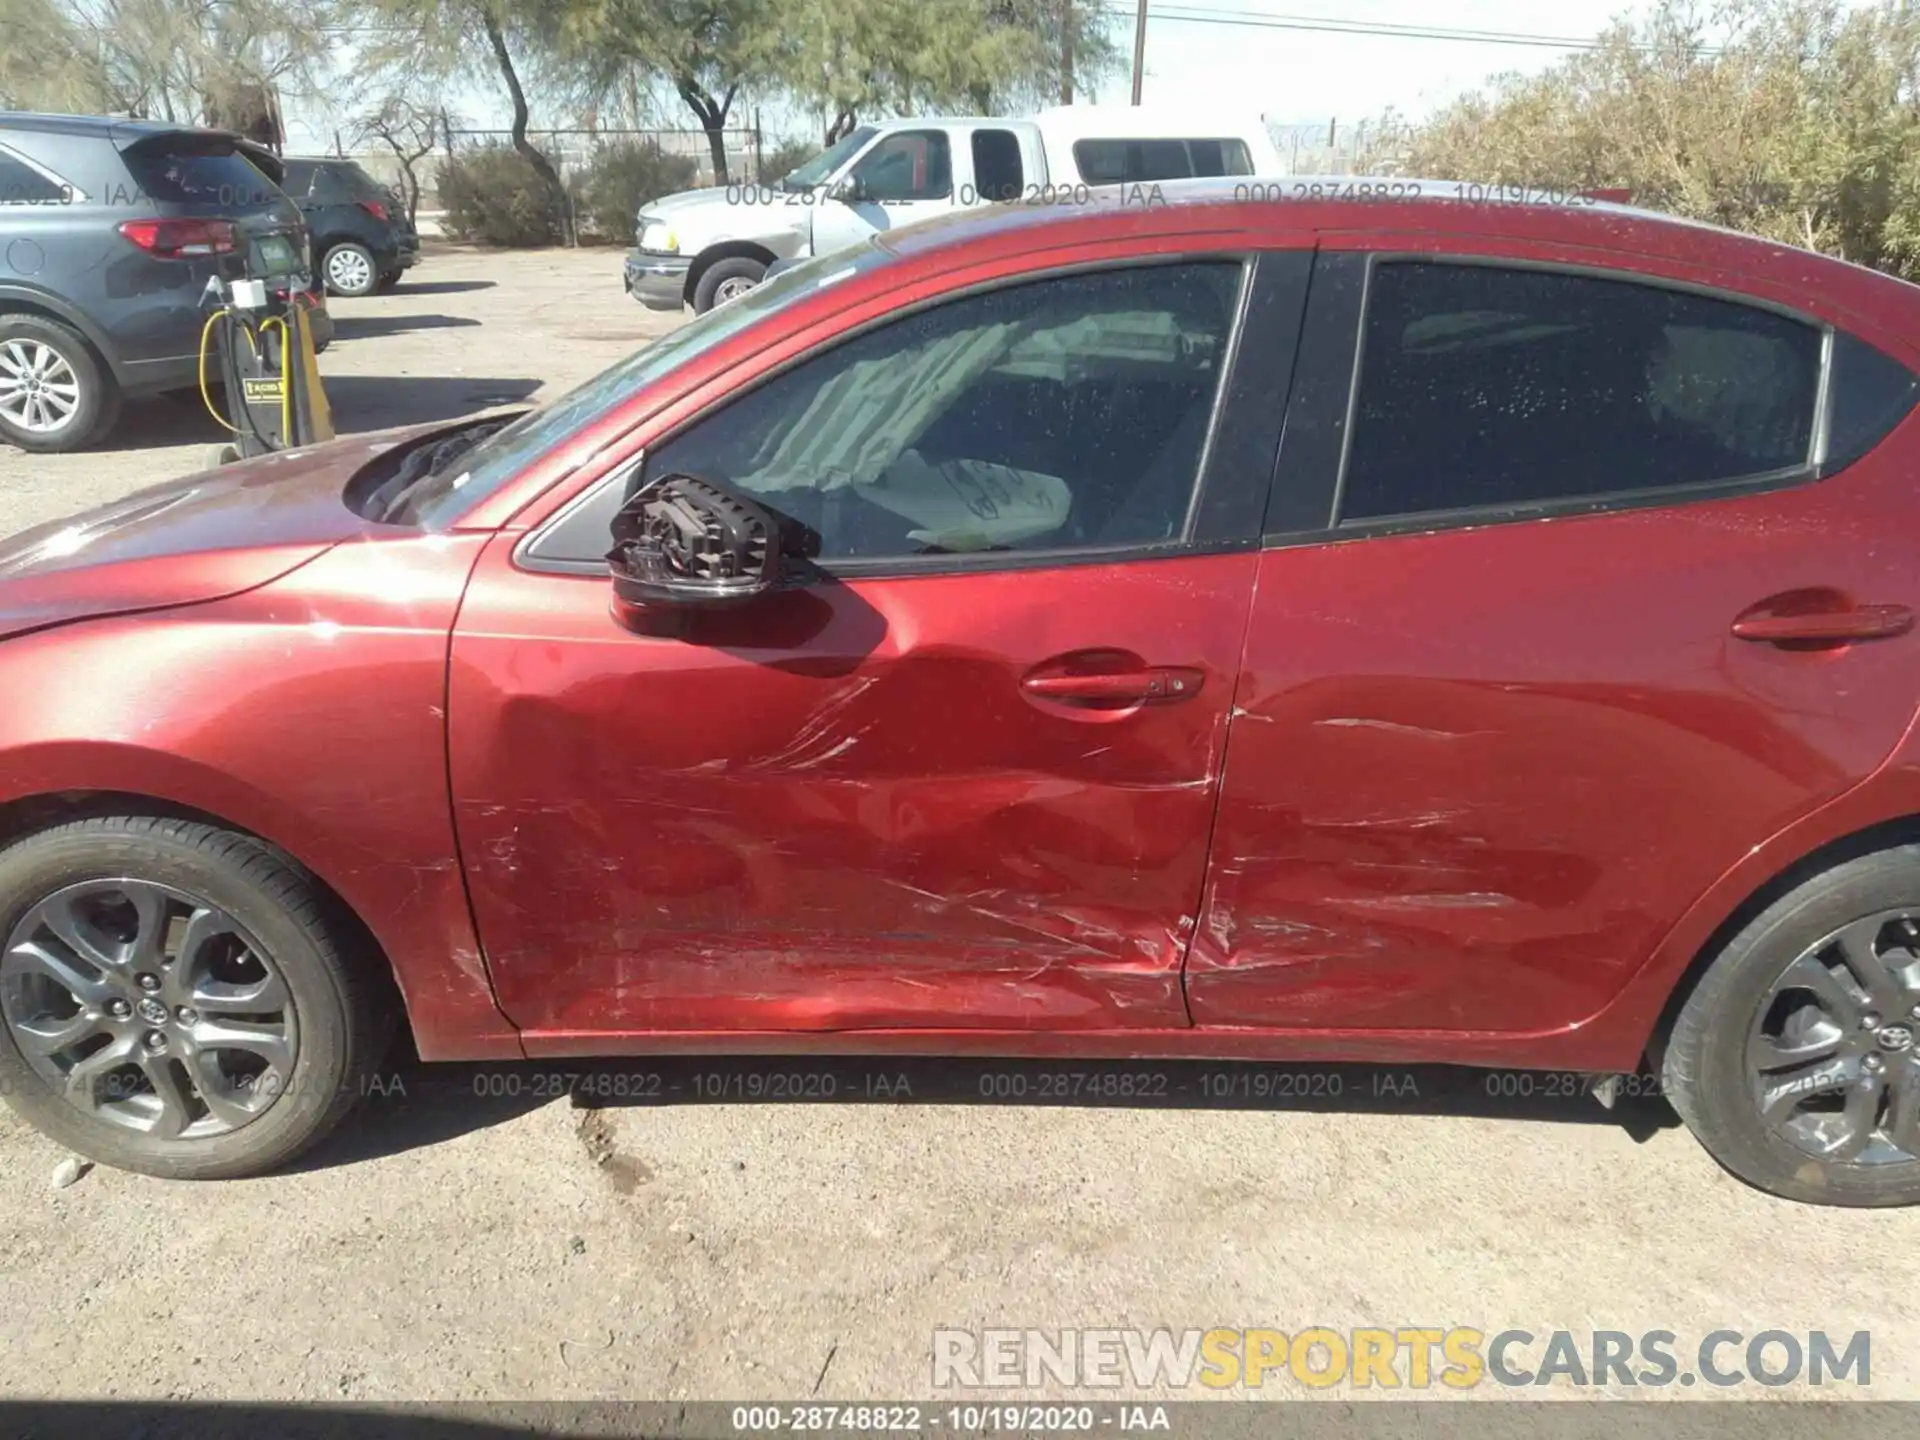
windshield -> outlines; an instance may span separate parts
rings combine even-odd
[[[812,259],[780,272],[738,299],[720,305],[657,340],[547,406],[530,412],[470,449],[459,449],[446,473],[430,472],[396,499],[386,519],[440,529],[581,428],[673,370],[812,293],[897,258],[868,239],[847,250]]]
[[[778,188],[787,191],[798,191],[821,186],[848,160],[878,134],[876,127],[859,127],[814,158],[794,170],[778,182]]]

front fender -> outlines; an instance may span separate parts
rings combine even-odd
[[[452,621],[465,578],[486,537],[473,535],[342,546],[277,584],[224,600],[153,614],[85,621],[0,642],[0,693],[19,698],[0,711],[0,805],[69,792],[115,792],[208,814],[277,845],[332,888],[368,928],[393,966],[423,1058],[518,1057],[518,1035],[497,1009],[467,902],[454,836],[446,775],[446,670]]]

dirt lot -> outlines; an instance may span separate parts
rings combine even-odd
[[[186,1187],[94,1169],[66,1190],[49,1185],[62,1153],[6,1114],[0,1122],[0,1396],[280,1399],[896,1397],[929,1394],[935,1327],[1473,1326],[1482,1330],[1673,1330],[1682,1356],[1712,1329],[1871,1332],[1871,1389],[1732,1389],[1735,1397],[1920,1398],[1920,1215],[1809,1210],[1759,1196],[1721,1173],[1657,1101],[1618,1118],[1548,1078],[1335,1070],[1301,1082],[1302,1067],[1160,1067],[1165,1097],[1141,1103],[1070,1097],[1060,1104],[986,1100],[983,1091],[1040,1091],[1043,1075],[1112,1073],[1107,1066],[699,1061],[632,1066],[603,1089],[658,1089],[658,1098],[595,1107],[559,1094],[535,1067],[398,1067],[343,1133],[294,1173],[252,1183]],[[399,295],[336,305],[341,337],[322,362],[342,430],[361,431],[563,390],[668,325],[620,294],[616,253],[492,255],[440,252]],[[161,401],[134,411],[112,451],[46,460],[0,449],[0,533],[193,468],[219,432],[189,407]],[[832,1099],[768,1103],[786,1075],[832,1075]],[[1276,1378],[1263,1395],[1306,1395],[1292,1378]]]

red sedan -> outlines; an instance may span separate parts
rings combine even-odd
[[[755,1051],[1424,1061],[1650,1074],[1719,1161],[1752,1183],[1801,1200],[1882,1205],[1920,1200],[1920,561],[1920,289],[1808,253],[1574,197],[1488,201],[1452,187],[1239,183],[1055,209],[999,208],[808,263],[673,333],[545,410],[282,455],[177,482],[0,547],[0,1089],[32,1123],[84,1155],[166,1177],[238,1176],[285,1162],[342,1117],[400,1022],[428,1060]]]

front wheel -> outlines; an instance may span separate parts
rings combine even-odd
[[[1920,846],[1904,846],[1853,859],[1807,881],[1772,904],[1723,947],[1683,1006],[1666,1044],[1662,1069],[1669,1099],[1706,1147],[1725,1168],[1757,1187],[1791,1199],[1849,1206],[1893,1206],[1920,1202],[1920,910]]]
[[[259,1174],[288,1162],[328,1132],[366,1089],[388,1032],[375,971],[307,880],[274,852],[249,837],[182,820],[124,815],[79,820],[36,833],[0,851],[0,1090],[21,1117],[72,1151],[110,1166],[168,1178],[231,1178]]]
[[[736,256],[714,261],[702,274],[695,287],[694,306],[696,313],[705,313],[716,306],[741,297],[760,284],[765,277],[767,265],[748,257]]]

